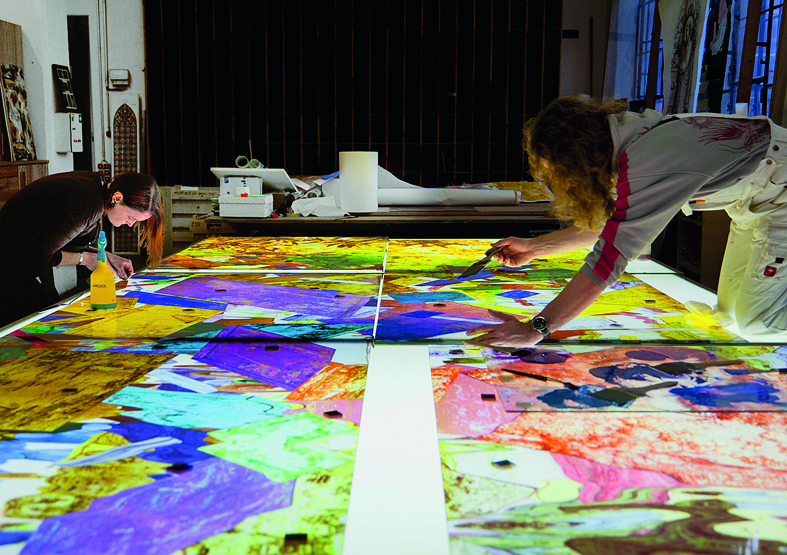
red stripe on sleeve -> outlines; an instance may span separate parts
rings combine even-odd
[[[609,242],[605,242],[601,255],[593,268],[594,273],[602,280],[606,281],[614,269],[616,260],[620,255],[619,251],[615,248],[613,244]]]
[[[616,261],[620,254],[614,245],[620,222],[625,221],[629,207],[628,198],[630,194],[630,185],[627,172],[628,168],[628,155],[623,151],[618,162],[617,197],[614,211],[611,218],[607,221],[600,236],[605,242],[600,258],[593,267],[594,273],[601,279],[605,281],[613,271]]]

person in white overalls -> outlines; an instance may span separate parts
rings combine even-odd
[[[787,130],[771,122],[771,139],[767,154],[750,178],[740,184],[741,194],[739,199],[725,208],[732,220],[731,226],[720,275],[718,291],[719,310],[733,317],[742,336],[751,341],[787,341]]]
[[[622,274],[628,262],[646,248],[679,210],[690,206],[704,210],[725,209],[733,219],[718,288],[718,310],[734,318],[733,330],[751,342],[787,342],[787,131],[767,118],[744,118],[714,114],[686,114],[665,117],[652,109],[639,114],[628,111],[623,101],[604,102],[586,97],[564,97],[555,100],[525,127],[525,145],[532,175],[552,190],[558,215],[574,225],[533,239],[510,237],[492,244],[503,249],[494,258],[509,266],[522,266],[537,257],[565,252],[582,247],[593,247],[580,271],[554,300],[530,320],[521,321],[511,315],[490,311],[502,324],[486,324],[467,331],[475,341],[500,346],[531,346],[576,317]]]

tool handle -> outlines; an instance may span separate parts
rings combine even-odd
[[[514,370],[507,368],[501,368],[501,370],[533,379],[545,382],[550,381],[556,382],[562,384],[565,388],[575,390],[579,387],[569,382],[564,382],[555,378],[530,373],[522,371]]]
[[[662,389],[672,387],[679,385],[679,382],[675,381],[666,382],[658,383],[647,386],[636,388],[628,388],[628,390],[633,392],[644,393],[649,391],[654,390]]]
[[[559,381],[545,376],[530,373],[522,371],[515,370],[507,368],[501,368],[501,370],[518,375],[545,382],[550,380]]]
[[[725,361],[709,361],[702,363],[689,363],[698,368],[705,368],[715,366],[729,366],[744,363],[746,361],[740,360],[729,360]]]

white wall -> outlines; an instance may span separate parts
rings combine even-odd
[[[22,2],[15,0],[0,0],[0,19],[22,26],[24,71],[31,125],[38,158],[50,160],[50,173],[73,169],[72,155],[54,155],[54,88],[51,64],[68,65],[67,30],[67,23],[64,4],[56,0],[29,0]]]
[[[563,29],[579,30],[579,39],[562,39],[560,95],[587,94],[592,96],[601,97],[605,70],[605,58],[607,46],[607,32],[610,0],[563,0]],[[593,67],[592,85],[590,81],[590,17],[593,17],[592,44]]]
[[[107,131],[112,131],[112,108],[118,96],[134,95],[138,97],[144,110],[145,92],[144,32],[143,23],[142,0],[67,0],[69,15],[88,16],[91,58],[91,109],[94,141],[93,150],[94,165],[104,159],[113,162],[112,139],[106,136]],[[131,87],[123,91],[107,91],[107,69],[128,69],[131,74]]]
[[[93,152],[94,164],[104,158],[112,162],[112,143],[105,133],[111,126],[108,110],[111,96],[130,93],[139,96],[144,110],[145,88],[142,0],[0,0],[0,19],[22,26],[24,70],[32,126],[38,158],[49,160],[50,174],[73,170],[73,155],[55,153],[55,100],[51,64],[69,65],[67,15],[87,15],[89,22],[91,62],[91,103],[89,107],[92,116],[94,145]],[[106,72],[107,68],[130,69],[132,80],[130,89],[118,92],[106,91]]]

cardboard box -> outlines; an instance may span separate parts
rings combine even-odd
[[[250,195],[262,195],[262,178],[258,177],[247,177],[227,176],[220,179],[220,192],[221,196],[232,196],[240,194],[238,189],[242,188],[245,193],[247,190]]]
[[[273,194],[249,196],[223,195],[219,197],[220,217],[258,217],[262,218],[271,216],[273,209]]]
[[[250,195],[263,195],[262,186],[262,178],[258,177],[241,177],[241,186],[250,189]]]

